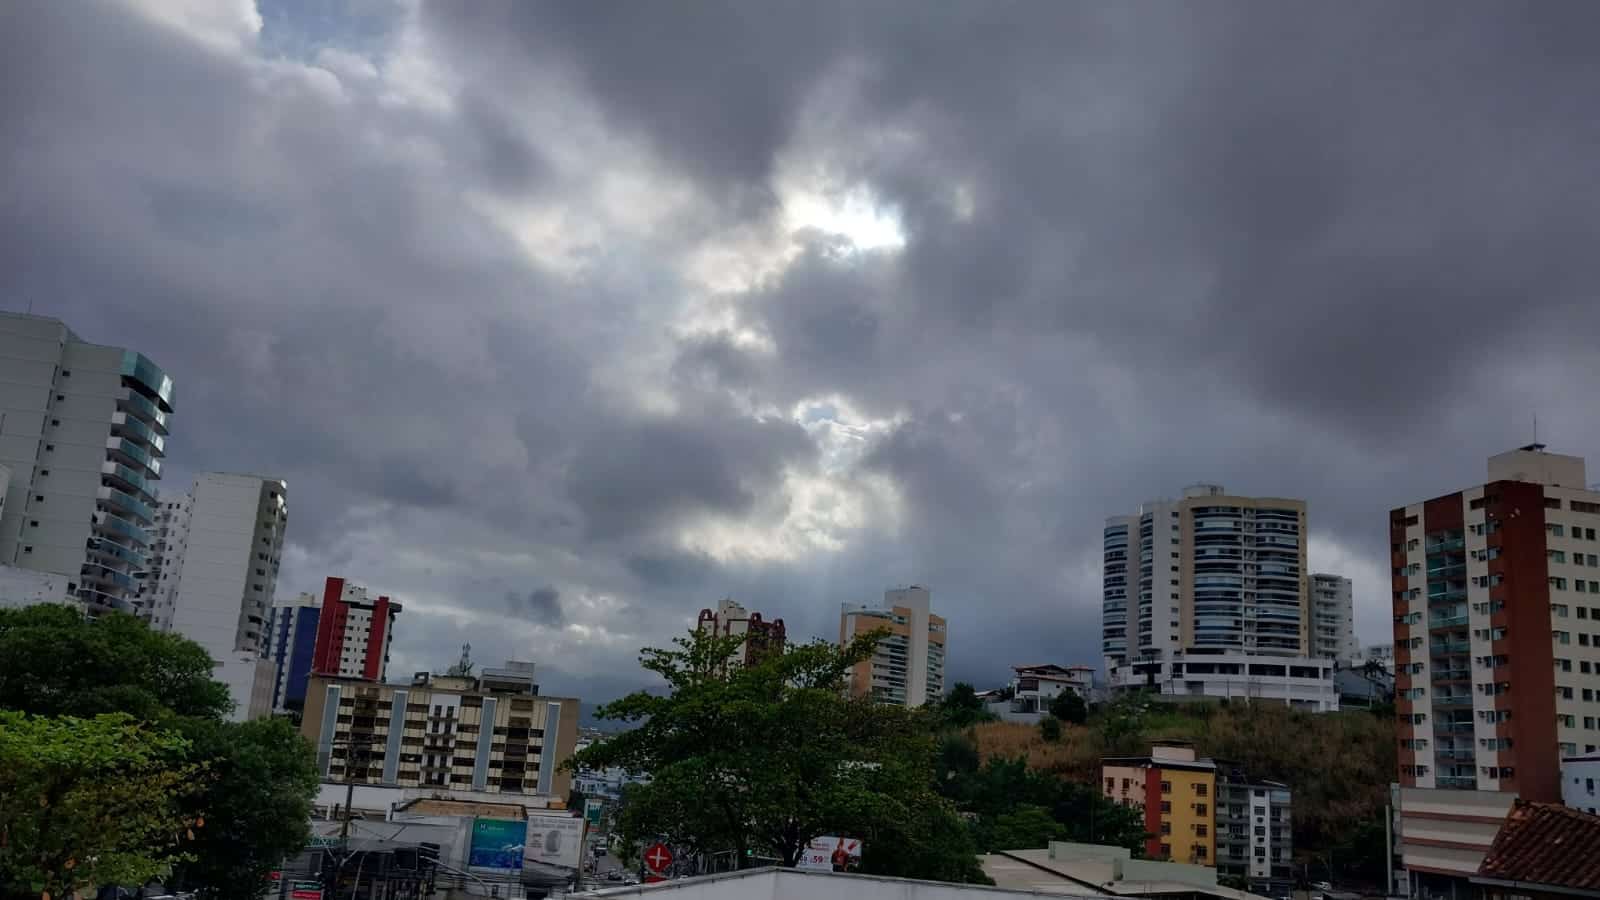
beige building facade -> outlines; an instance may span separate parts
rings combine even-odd
[[[886,591],[882,606],[844,604],[841,611],[840,644],[845,645],[858,636],[881,630],[888,633],[877,645],[873,656],[855,666],[850,678],[850,691],[853,696],[869,696],[881,702],[910,707],[918,707],[940,698],[944,692],[947,627],[945,619],[931,612],[931,593],[926,587],[914,586]]]
[[[478,678],[416,674],[410,684],[375,684],[361,679],[315,675],[309,680],[301,731],[316,749],[319,772],[325,780],[402,787],[431,787],[446,790],[567,797],[573,776],[559,767],[574,751],[578,739],[579,700],[538,695],[530,664],[509,664],[501,669],[486,668]]]

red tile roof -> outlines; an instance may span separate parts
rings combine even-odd
[[[1509,812],[1477,873],[1480,878],[1541,884],[1585,891],[1600,891],[1600,816],[1590,815],[1558,804],[1536,803],[1517,800]]]

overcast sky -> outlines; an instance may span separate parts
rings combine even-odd
[[[339,574],[403,602],[390,675],[448,665],[468,640],[479,663],[535,659],[546,690],[601,701],[646,682],[634,657],[688,627],[698,610],[730,595],[805,636],[835,634],[840,601],[874,601],[891,585],[923,583],[948,620],[953,678],[998,686],[1012,662],[1098,663],[1102,519],[1199,481],[1309,501],[1312,567],[1354,577],[1362,640],[1387,637],[1386,510],[1483,480],[1484,457],[1539,436],[1555,450],[1600,456],[1600,82],[1596,4],[1580,2],[713,2],[635,3],[371,0],[54,0],[0,5],[0,302],[63,318],[86,339],[141,349],[176,379],[168,484],[180,490],[201,470],[252,471],[288,479],[291,512],[280,599]]]

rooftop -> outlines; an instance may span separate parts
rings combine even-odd
[[[1558,804],[1538,803],[1517,800],[1501,826],[1474,880],[1533,884],[1600,895],[1600,816],[1590,815]]]

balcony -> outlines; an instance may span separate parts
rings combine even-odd
[[[132,493],[144,502],[151,503],[155,502],[154,489],[143,474],[119,463],[109,461],[101,464],[101,473],[104,478],[111,481],[115,487]]]
[[[161,410],[159,406],[136,391],[130,388],[124,397],[118,398],[117,403],[118,410],[135,416],[162,435],[169,434],[168,426],[169,414]]]
[[[1435,752],[1436,756],[1442,760],[1465,762],[1471,763],[1476,759],[1473,750],[1457,749],[1442,749]]]
[[[135,569],[143,569],[148,567],[149,558],[144,552],[122,545],[105,538],[91,537],[86,541],[86,548],[91,559],[96,558],[124,563]]]
[[[126,520],[109,513],[100,512],[95,514],[94,521],[96,527],[111,534],[125,537],[139,546],[144,547],[149,545],[150,541],[148,533],[134,524]]]
[[[153,508],[129,494],[114,488],[102,486],[97,491],[97,501],[103,507],[115,512],[130,516],[140,524],[147,527],[154,524],[156,515]]]
[[[1434,725],[1434,732],[1440,734],[1471,734],[1474,729],[1474,724],[1470,721],[1464,722],[1436,722]]]
[[[90,604],[99,607],[119,610],[127,612],[132,610],[133,606],[129,601],[118,595],[95,588],[85,586],[80,589],[80,597]]]
[[[1465,543],[1463,538],[1455,538],[1442,540],[1436,543],[1430,542],[1425,545],[1425,552],[1430,555],[1440,553],[1464,550]]]
[[[148,425],[125,412],[120,411],[112,414],[112,433],[117,436],[129,438],[138,443],[153,450],[158,454],[164,452],[164,438]]]
[[[1431,655],[1440,655],[1452,653],[1470,653],[1470,640],[1457,640],[1431,643],[1429,647]]]
[[[1465,576],[1466,570],[1465,562],[1460,563],[1447,563],[1434,567],[1429,567],[1426,571],[1429,580],[1439,580],[1451,578],[1461,578]]]
[[[1436,669],[1431,672],[1431,680],[1436,683],[1447,681],[1471,681],[1471,670],[1464,668],[1454,669]]]
[[[123,573],[95,563],[85,564],[86,574],[82,574],[81,578],[86,585],[98,585],[121,591],[136,592],[139,587],[139,583],[131,577]]]
[[[1436,785],[1441,788],[1468,790],[1476,790],[1477,786],[1476,778],[1472,776],[1437,776]]]
[[[122,437],[109,437],[106,443],[106,448],[112,460],[135,468],[142,467],[158,478],[161,468],[161,460],[134,442]]]
[[[146,391],[165,410],[170,412],[173,387],[173,383],[163,370],[141,354],[133,351],[125,351],[121,369],[121,375],[134,381]]]
[[[1464,696],[1436,696],[1433,700],[1434,707],[1470,707],[1472,704],[1472,698],[1469,694]]]
[[[1429,628],[1449,628],[1463,626],[1467,625],[1470,617],[1464,613],[1463,614],[1450,616],[1430,616],[1428,622]]]

